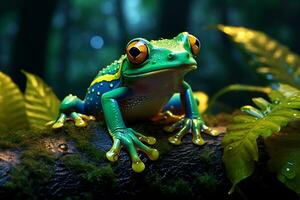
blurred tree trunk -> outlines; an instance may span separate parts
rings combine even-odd
[[[192,4],[192,0],[172,0],[174,1],[166,0],[161,0],[160,3],[160,14],[161,12],[159,23],[159,37],[161,37],[166,38],[175,36],[181,32],[186,31],[187,31],[187,26],[190,14],[190,5]]]
[[[116,0],[116,17],[118,21],[119,37],[119,43],[121,48],[120,49],[120,54],[124,54],[125,48],[127,44],[128,40],[128,32],[126,24],[125,15],[124,17],[123,2],[124,4],[123,0]]]
[[[57,91],[58,96],[63,96],[64,94],[65,87],[61,87],[62,85],[69,84],[67,77],[67,73],[70,66],[70,38],[72,25],[71,22],[71,4],[69,0],[65,0],[61,2],[60,12],[62,15],[64,19],[64,23],[61,32],[62,38],[60,47],[59,52],[59,63],[58,72],[59,76],[57,78],[58,84],[55,84],[54,90]]]
[[[3,2],[1,3],[0,10],[0,18],[6,14],[7,13],[13,11],[17,8],[19,1],[20,0],[11,0],[9,1],[5,1],[5,3]]]
[[[229,38],[224,34],[220,32],[221,36],[222,45],[220,45],[220,52],[219,50],[220,57],[223,61],[224,66],[234,73],[228,73],[228,83],[225,84],[243,83],[245,84],[249,82],[249,80],[254,80],[249,78],[252,75],[249,73],[249,69],[248,67],[246,68],[240,65],[240,63],[235,59],[234,58],[234,51],[236,50],[233,46],[233,45]],[[219,5],[215,7],[219,10],[220,16],[220,24],[228,25],[232,24],[231,23],[229,19],[230,11],[229,12],[230,5],[228,0],[224,0],[222,1],[214,1]],[[256,77],[251,77],[254,78]]]
[[[41,1],[37,0],[22,0],[19,13],[19,30],[17,34],[13,49],[11,60],[12,73],[11,75],[15,82],[20,85],[22,90],[24,89],[25,77],[21,74],[20,69],[23,69],[38,75],[44,78],[45,66],[45,61],[47,46],[47,41],[49,33],[49,29],[54,11],[58,1],[56,0],[45,0]]]
[[[239,82],[239,77],[235,76],[238,74],[241,74],[239,65],[237,65],[237,64],[233,58],[232,53],[233,55],[233,47],[231,42],[228,37],[224,34],[220,32],[219,34],[221,34],[221,38],[222,44],[220,54],[220,58],[223,59],[223,62],[225,66],[230,66],[231,71],[235,72],[233,73],[228,73],[228,79],[229,83],[227,84],[232,84],[238,82]],[[217,9],[219,10],[220,16],[220,24],[228,25],[230,23],[228,19],[228,14],[229,16],[228,9],[228,5],[227,0],[224,0],[220,2],[218,1],[216,1],[218,5]]]

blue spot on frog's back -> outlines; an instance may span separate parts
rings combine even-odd
[[[96,83],[89,88],[84,99],[86,112],[87,111],[90,114],[98,114],[102,111],[101,98],[103,94],[115,88],[118,88],[120,84],[120,79],[107,82],[109,81],[104,81]]]

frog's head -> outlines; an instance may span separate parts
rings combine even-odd
[[[131,40],[128,44],[126,48],[126,58],[123,63],[123,76],[128,78],[141,77],[149,76],[149,75],[167,71],[170,70],[180,71],[184,74],[189,71],[197,68],[197,63],[194,57],[200,52],[200,43],[198,39],[194,36],[186,32],[184,32],[179,34],[179,35],[172,39],[167,39],[147,41],[147,40],[142,38],[138,38]]]

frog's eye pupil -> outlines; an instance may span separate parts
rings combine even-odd
[[[148,48],[147,43],[143,40],[133,40],[128,43],[126,50],[127,57],[130,62],[136,66],[138,66],[143,63],[143,62],[147,60],[148,56]]]
[[[141,52],[140,51],[137,47],[132,47],[129,51],[129,52],[132,56],[136,58]]]
[[[200,43],[198,39],[196,39],[195,44],[198,48],[200,45]]]

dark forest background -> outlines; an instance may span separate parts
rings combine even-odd
[[[0,70],[10,75],[23,90],[25,86],[25,79],[19,69],[24,69],[40,76],[51,86],[60,98],[70,93],[83,97],[87,88],[99,69],[108,65],[123,54],[125,46],[129,40],[135,37],[144,37],[148,39],[169,38],[176,36],[179,32],[187,31],[197,36],[202,44],[201,52],[197,59],[199,66],[198,71],[188,75],[187,80],[195,90],[203,90],[210,95],[229,84],[238,83],[257,85],[264,84],[261,78],[250,69],[243,55],[226,37],[216,30],[211,29],[212,25],[220,24],[243,26],[262,31],[291,48],[295,53],[300,53],[300,28],[298,20],[300,19],[300,0],[173,0],[22,0],[2,0],[0,7]],[[225,98],[225,101],[237,104],[241,104],[233,96]]]

